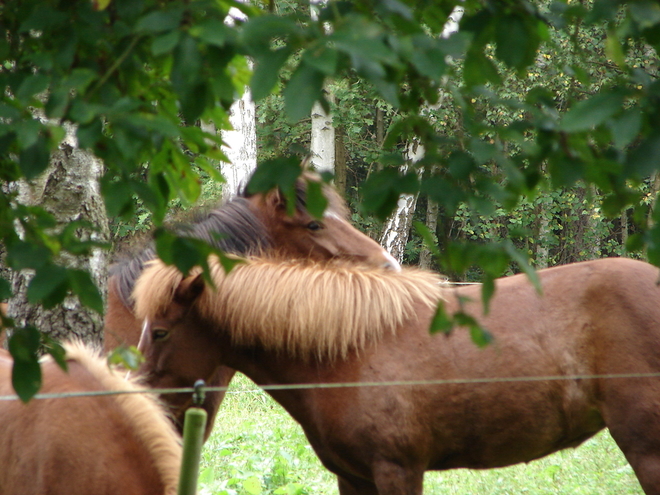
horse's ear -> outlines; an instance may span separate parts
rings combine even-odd
[[[281,192],[279,188],[275,188],[266,194],[265,199],[267,206],[273,209],[284,209],[286,206],[286,199],[282,192]]]
[[[205,287],[205,284],[202,273],[197,275],[185,278],[181,282],[175,291],[174,296],[174,301],[183,305],[189,305],[202,293]]]

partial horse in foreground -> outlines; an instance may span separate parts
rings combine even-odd
[[[51,399],[33,399],[25,405],[17,399],[0,401],[0,495],[80,495],[103,494],[142,495],[176,495],[181,458],[181,448],[177,434],[160,404],[149,395],[133,394]],[[97,391],[131,390],[137,392],[142,388],[113,374],[103,360],[81,345],[67,345],[68,373],[61,370],[51,358],[42,362],[43,384],[40,392],[46,394]],[[0,349],[0,395],[13,395],[11,376],[13,360],[7,351]]]
[[[479,287],[444,288],[436,274],[407,269],[399,273],[351,266],[253,260],[225,275],[220,268],[214,271],[215,289],[206,286],[200,276],[181,277],[176,271],[157,263],[146,270],[135,291],[137,315],[147,319],[139,346],[146,356],[144,371],[151,387],[168,386],[184,377],[190,380],[211,375],[219,364],[238,369],[260,385],[309,383],[310,387],[268,391],[301,425],[323,464],[338,476],[340,494],[421,494],[424,471],[457,468],[494,468],[532,460],[566,448],[576,446],[607,426],[648,494],[660,495],[660,376],[648,376],[660,372],[660,293],[658,269],[644,262],[615,258],[573,264],[538,271],[542,294],[522,274],[498,279],[488,314],[484,312]],[[493,342],[482,350],[473,343],[466,328],[456,328],[449,334],[429,334],[430,323],[440,300],[449,314],[465,310],[493,335]],[[366,384],[362,387],[312,388],[314,384]],[[380,387],[378,382],[398,382]]]
[[[322,219],[316,219],[307,211],[306,202],[307,183],[320,180],[313,173],[305,173],[296,183],[296,200],[292,215],[288,211],[285,197],[278,189],[262,194],[248,195],[244,193],[199,218],[192,224],[179,226],[181,233],[210,243],[228,253],[245,256],[257,254],[285,259],[305,259],[318,260],[343,259],[367,265],[379,266],[396,270],[400,268],[397,262],[373,240],[348,223],[348,208],[333,186],[324,185],[322,191],[329,204]],[[134,316],[131,294],[136,280],[142,272],[144,263],[156,256],[153,246],[149,246],[135,256],[111,267],[108,283],[108,306],[105,318],[105,349],[110,351],[119,345],[137,345],[141,331],[142,321]],[[181,431],[185,411],[190,404],[190,396],[171,394],[164,397]],[[224,396],[224,392],[210,392],[204,404],[209,416],[206,433],[207,438],[212,428],[214,417]],[[208,386],[227,386],[236,371],[226,367],[219,367],[214,377],[208,377]],[[191,387],[194,382],[180,381],[176,387]]]

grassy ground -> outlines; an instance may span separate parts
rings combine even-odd
[[[308,444],[301,429],[280,406],[262,392],[253,392],[255,386],[240,374],[232,383],[234,393],[229,393],[218,416],[214,431],[204,449],[200,478],[200,495],[258,495],[262,494],[291,495],[303,494],[318,495],[338,493],[334,476],[323,468]],[[424,495],[455,495],[551,494],[627,495],[643,493],[630,467],[607,432],[603,432],[576,449],[566,450],[534,462],[501,469],[484,471],[460,470],[426,473]]]

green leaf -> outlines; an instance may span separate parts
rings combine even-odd
[[[316,69],[302,62],[301,62],[284,89],[283,94],[285,101],[285,110],[289,122],[294,123],[304,118],[308,118],[314,103],[320,98],[324,80],[324,75]]]
[[[321,45],[316,47],[311,47],[303,53],[303,59],[306,64],[316,69],[326,76],[333,76],[336,72],[339,56],[338,51],[325,45]]]
[[[440,332],[447,334],[451,333],[453,329],[454,323],[451,317],[445,311],[443,302],[441,300],[437,307],[428,332],[432,334]]]
[[[9,266],[15,270],[20,270],[28,268],[37,269],[45,265],[51,257],[51,252],[45,246],[31,242],[18,241],[7,246],[7,257]]]
[[[76,134],[80,148],[85,149],[91,149],[103,138],[103,125],[101,119],[94,119],[90,123],[78,126]]]
[[[87,271],[73,269],[69,269],[67,272],[71,288],[78,297],[81,303],[85,306],[92,309],[102,315],[104,311],[103,303],[103,299],[96,285]]]
[[[198,48],[197,42],[191,36],[184,36],[176,47],[174,53],[174,60],[170,75],[173,85],[178,93],[181,95],[188,93],[198,83],[200,76],[200,71],[203,64],[201,55]]]
[[[50,308],[63,301],[69,288],[69,282],[66,269],[56,265],[49,264],[37,270],[34,276],[28,285],[27,294],[28,301],[33,304],[41,303],[45,308]]]
[[[261,482],[259,478],[255,476],[251,476],[244,480],[242,484],[244,489],[248,494],[253,495],[260,495],[262,492],[262,487]]]
[[[482,298],[482,302],[484,310],[484,314],[488,314],[489,310],[490,301],[495,291],[495,279],[491,274],[486,273],[482,280],[481,292]]]
[[[560,124],[560,128],[567,132],[577,132],[589,130],[601,124],[618,112],[622,110],[624,97],[622,93],[617,91],[599,93],[586,100],[583,100],[575,104],[563,117]]]
[[[621,150],[631,144],[641,130],[642,122],[642,112],[640,108],[636,107],[627,109],[620,115],[616,118],[611,119],[608,123],[611,131],[613,142],[615,147]]]
[[[134,32],[143,34],[150,34],[159,33],[165,31],[171,31],[179,27],[183,13],[183,8],[179,7],[176,7],[169,10],[161,10],[152,12],[139,19],[135,25]]]
[[[631,16],[642,30],[651,28],[660,23],[660,7],[657,2],[645,0],[628,3],[628,6]]]
[[[280,71],[290,55],[291,51],[287,46],[268,53],[257,60],[255,69],[251,81],[251,88],[254,100],[258,101],[269,95],[278,82],[280,75]]]
[[[50,118],[55,119],[59,119],[64,116],[69,102],[69,89],[60,86],[59,88],[52,90],[48,96],[48,99],[45,106],[46,115]]]
[[[233,257],[226,256],[226,254],[216,250],[215,253],[217,255],[224,270],[228,274],[238,265],[245,262],[244,260]]]
[[[9,299],[12,295],[12,290],[10,282],[8,281],[4,278],[0,277],[0,301],[3,301]]]
[[[490,59],[479,50],[470,49],[467,54],[464,62],[463,75],[465,83],[468,88],[485,84],[489,82],[498,86],[502,82],[496,67]]]
[[[152,54],[156,57],[169,53],[176,47],[179,42],[180,38],[180,31],[176,30],[173,30],[157,37],[153,41],[151,46],[151,50]]]
[[[504,249],[511,259],[518,264],[519,268],[524,272],[538,293],[542,295],[542,288],[540,280],[536,271],[529,263],[527,257],[522,254],[521,252],[516,249],[512,242],[509,241],[504,243]]]
[[[41,340],[40,334],[36,328],[32,327],[21,328],[15,329],[10,338],[8,347],[11,354],[14,359],[14,363],[12,371],[12,384],[18,396],[23,402],[27,402],[37,393],[41,386],[41,370],[38,358],[38,351]]]
[[[117,217],[122,216],[131,211],[132,211],[132,193],[130,188],[123,182],[104,182],[102,184],[102,190],[107,212],[110,217]]]
[[[434,40],[422,35],[417,35],[413,40],[413,50],[409,57],[411,61],[420,74],[421,74],[439,81],[446,71],[447,66],[445,59],[447,55],[442,48],[443,45],[441,40]]]
[[[408,172],[401,177],[397,169],[389,168],[373,173],[365,182],[363,186],[363,201],[362,205],[365,211],[375,213],[379,219],[384,220],[393,212],[396,207],[399,198],[401,194],[414,194],[418,192],[419,188],[419,181],[416,172]]]
[[[512,14],[499,17],[497,21],[499,26],[495,29],[496,56],[511,68],[520,70],[524,69],[533,62],[540,41],[538,33],[535,31],[534,26],[528,19],[516,14]]]
[[[118,365],[130,370],[138,370],[140,366],[144,361],[144,358],[141,352],[134,346],[127,347],[123,346],[119,346],[112,351],[108,356],[108,364],[113,365]]]
[[[625,70],[626,67],[625,54],[622,46],[615,31],[611,29],[608,29],[607,34],[605,45],[605,52],[606,56],[617,64],[620,68]]]
[[[434,233],[431,232],[427,226],[423,223],[418,221],[414,221],[413,224],[415,229],[422,239],[425,245],[436,259],[441,259],[441,255],[440,251],[438,247],[438,242]]]
[[[302,170],[299,160],[294,157],[281,157],[276,159],[266,160],[259,164],[251,178],[247,186],[247,193],[254,194],[267,192],[275,188],[289,189],[293,189],[296,180],[302,174]]]
[[[647,137],[640,145],[629,153],[626,162],[626,170],[630,176],[640,179],[650,175],[660,168],[660,163],[657,158],[660,157],[660,133],[656,132]]]
[[[210,45],[222,48],[226,45],[228,41],[234,39],[234,30],[223,22],[217,19],[210,19],[200,23],[190,29],[190,34],[209,44]]]
[[[24,79],[22,83],[19,87],[16,93],[16,97],[26,102],[36,94],[43,92],[49,87],[50,82],[50,78],[45,75],[37,73]]]
[[[35,178],[42,173],[48,168],[50,157],[50,152],[46,138],[41,133],[32,145],[20,152],[19,159],[19,167],[25,178],[29,180]]]
[[[64,371],[68,371],[68,364],[66,360],[66,352],[63,346],[57,341],[48,335],[42,333],[41,338],[46,352],[51,355],[54,360],[60,367]]]
[[[323,184],[315,181],[307,181],[306,202],[306,208],[312,217],[319,219],[322,218],[328,203],[328,201],[323,192]]]

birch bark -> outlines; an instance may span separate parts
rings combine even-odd
[[[401,263],[405,254],[405,249],[409,236],[416,205],[418,195],[402,195],[399,199],[395,210],[385,223],[380,239],[381,245],[396,259]],[[407,162],[401,169],[401,173],[406,173],[410,167],[423,158],[425,153],[424,146],[414,139],[407,147],[405,158]],[[463,7],[457,6],[450,16],[441,35],[446,38],[458,30],[458,24],[464,12]],[[424,171],[417,171],[420,175]]]
[[[103,170],[103,163],[87,151],[78,148],[74,128],[68,127],[67,136],[56,152],[52,155],[49,167],[38,179],[29,182],[22,181],[13,185],[18,191],[18,201],[24,205],[41,206],[58,220],[55,229],[61,229],[73,221],[85,220],[96,227],[95,231],[86,230],[78,232],[82,240],[88,239],[108,243],[110,236],[107,216],[98,183]],[[103,320],[101,315],[83,306],[75,296],[68,295],[62,304],[50,309],[30,304],[27,299],[27,287],[34,274],[30,269],[11,273],[13,295],[8,304],[8,315],[13,318],[18,328],[29,324],[58,340],[75,337],[87,343],[101,346],[103,337]],[[88,271],[105,299],[108,257],[107,251],[96,247],[89,257],[62,255],[59,260],[64,266]]]

